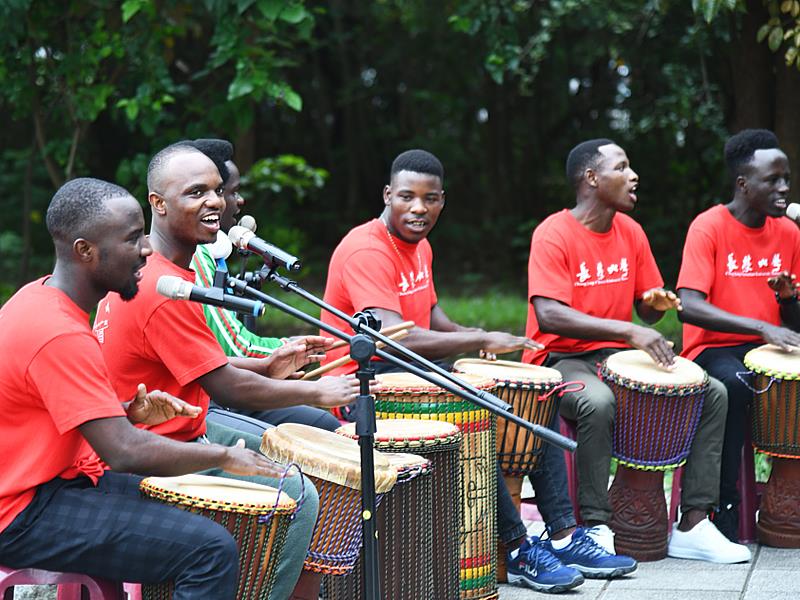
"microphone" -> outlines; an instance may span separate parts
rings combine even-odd
[[[223,308],[246,314],[251,314],[256,317],[262,315],[265,311],[265,305],[260,301],[247,299],[224,293],[222,288],[207,288],[196,286],[190,282],[176,276],[163,275],[158,279],[156,289],[158,293],[173,300],[188,300]]]
[[[296,272],[300,270],[302,266],[300,260],[296,257],[269,243],[260,238],[256,237],[253,232],[241,226],[235,226],[230,229],[228,234],[231,241],[237,248],[250,251],[261,256],[267,264],[271,267],[281,266],[292,272]]]
[[[797,224],[800,224],[800,204],[794,203],[790,203],[787,207],[786,212],[786,216]]]
[[[257,229],[257,224],[255,219],[250,215],[245,215],[238,221],[238,226],[243,227],[251,232],[255,233]]]

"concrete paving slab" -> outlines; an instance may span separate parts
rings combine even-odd
[[[643,590],[617,590],[612,586],[597,598],[600,600],[740,600],[740,592],[726,592],[704,591],[695,590],[691,591]]]
[[[795,571],[800,570],[800,550],[796,549],[785,549],[762,546],[759,551],[757,566],[760,569],[786,570]]]
[[[768,569],[762,569],[757,566],[754,570],[747,584],[747,588],[746,593],[750,591],[755,593],[768,594],[773,593],[791,595],[795,598],[800,597],[800,582],[795,575],[789,574],[786,570]],[[800,564],[796,564],[796,568],[800,569]]]
[[[700,569],[689,572],[678,569],[650,568],[645,564],[637,573],[630,577],[612,581],[609,588],[613,590],[630,590],[697,591],[701,590],[712,591],[735,591],[740,592],[744,587],[749,572],[743,569],[731,570],[725,572],[715,569],[704,570]],[[691,599],[699,596],[690,595]],[[683,600],[687,600],[686,595]]]

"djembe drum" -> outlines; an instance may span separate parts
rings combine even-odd
[[[377,512],[377,525],[381,578],[381,598],[385,600],[401,600],[407,598],[423,600],[433,600],[433,566],[430,557],[432,539],[431,462],[421,456],[405,453],[394,453],[385,455],[398,472],[396,485],[386,497]],[[344,577],[328,576],[324,578],[322,598],[326,600],[350,600],[362,597],[363,551],[362,556],[353,571]]]
[[[269,458],[281,464],[296,463],[314,483],[319,495],[319,513],[303,568],[316,574],[314,587],[318,588],[323,574],[342,575],[352,571],[358,559],[362,543],[360,449],[357,442],[321,429],[299,424],[287,423],[266,430],[262,436],[261,451]],[[376,501],[378,505],[384,494],[392,489],[397,479],[397,471],[381,453],[373,452]]]
[[[240,577],[236,600],[267,600],[274,584],[275,568],[281,556],[288,527],[297,506],[293,499],[271,487],[245,481],[191,474],[177,477],[148,477],[139,484],[142,495],[206,517],[222,525],[232,534],[239,548]],[[174,587],[172,582],[157,584],[143,584],[142,595],[144,600],[171,600]]]
[[[412,452],[430,461],[432,466],[431,485],[432,504],[429,518],[416,512],[406,514],[390,510],[387,503],[386,512],[388,523],[386,533],[381,532],[381,545],[386,544],[389,532],[409,548],[407,557],[411,564],[396,574],[422,581],[428,578],[427,571],[432,570],[432,586],[427,594],[394,596],[398,598],[413,598],[454,599],[459,597],[459,528],[461,519],[459,454],[462,436],[457,426],[441,421],[424,421],[407,419],[377,420],[377,431],[375,435],[375,447],[390,458],[396,453]],[[431,535],[430,544],[419,546],[410,538],[417,535],[414,530],[428,527]],[[336,431],[340,434],[355,439],[355,423],[350,423]],[[384,574],[384,597],[388,598],[389,581]],[[343,600],[361,596],[338,594],[335,598]],[[387,502],[392,500],[396,490],[388,496]],[[425,492],[420,488],[417,494]]]
[[[615,544],[617,551],[643,561],[657,560],[666,557],[668,533],[666,504],[663,489],[663,471],[683,465],[689,454],[701,413],[703,401],[708,387],[708,377],[703,369],[691,361],[676,356],[675,370],[661,369],[644,351],[629,350],[616,353],[607,358],[600,369],[600,377],[613,390],[616,400],[616,412],[613,436],[613,455],[618,461],[617,473],[608,494],[613,513],[610,525],[615,533]]]
[[[745,355],[744,363],[754,374],[754,399],[752,409],[752,441],[756,449],[772,457],[772,471],[761,502],[757,526],[759,541],[770,546],[793,548],[800,547],[800,383],[800,356],[782,350],[775,346],[766,345],[752,350]]]
[[[460,570],[460,599],[491,599],[498,598],[496,576],[497,554],[496,497],[495,418],[493,414],[414,375],[406,373],[376,375],[380,386],[376,394],[376,414],[379,419],[413,419],[446,421],[458,426],[463,436],[460,457],[462,518],[460,528],[459,564]],[[496,384],[490,379],[463,373],[461,378],[480,390],[493,390]]]
[[[512,413],[532,423],[547,427],[551,424],[558,409],[558,396],[554,393],[563,381],[559,370],[528,364],[503,360],[491,361],[480,359],[460,359],[454,363],[454,371],[492,378],[496,383],[496,395],[512,406]],[[497,455],[507,488],[516,507],[520,511],[523,477],[537,469],[544,447],[543,439],[516,424],[501,418],[497,422]],[[498,568],[498,581],[503,582],[507,580],[504,561],[500,561]],[[498,554],[503,557],[507,548],[498,541]]]

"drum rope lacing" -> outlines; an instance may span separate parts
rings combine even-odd
[[[777,458],[800,459],[800,412],[798,408],[798,393],[797,389],[800,373],[786,373],[764,368],[749,361],[746,356],[744,362],[745,366],[752,370],[736,373],[737,378],[754,393],[753,404],[751,408],[752,444],[760,452]],[[762,389],[757,389],[744,379],[748,376],[755,378],[769,379]]]

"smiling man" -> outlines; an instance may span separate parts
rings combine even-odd
[[[737,540],[739,498],[736,486],[747,418],[745,410],[752,397],[752,390],[737,377],[738,373],[747,371],[742,361],[748,351],[765,342],[787,349],[800,347],[800,306],[793,274],[800,270],[800,232],[794,223],[782,218],[786,212],[790,173],[788,158],[779,148],[777,136],[767,130],[745,130],[730,138],[725,145],[725,159],[734,184],[733,198],[729,203],[716,205],[697,216],[688,230],[677,288],[684,307],[683,356],[694,360],[726,385],[729,401],[721,463],[720,504],[714,515],[717,526],[729,539]]]
[[[579,479],[578,499],[583,520],[591,527],[589,534],[607,549],[613,552],[613,534],[608,526],[612,512],[607,494],[616,403],[613,391],[597,376],[597,365],[616,351],[633,347],[647,352],[661,367],[670,368],[674,362],[673,350],[665,338],[654,329],[632,323],[633,307],[645,323],[656,323],[667,309],[681,307],[676,295],[663,289],[663,281],[642,227],[626,214],[636,207],[639,179],[623,149],[608,138],[585,141],[571,150],[566,163],[566,176],[576,191],[576,205],[548,217],[533,232],[529,264],[529,301],[527,335],[547,345],[545,350],[524,353],[523,360],[559,369],[565,381],[579,380],[585,383],[585,390],[564,394],[559,408],[562,415],[577,422],[577,464]],[[705,399],[698,428],[685,469],[681,499],[682,521],[673,531],[668,550],[670,556],[721,562],[742,562],[750,559],[748,548],[729,542],[707,518],[707,514],[717,503],[720,453],[727,400],[721,382],[712,379]]]

